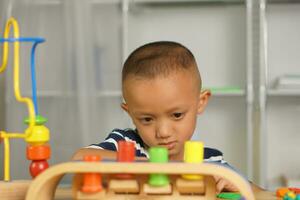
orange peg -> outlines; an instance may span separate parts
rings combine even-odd
[[[279,197],[284,197],[285,194],[290,191],[288,188],[280,188],[276,190],[276,196]]]
[[[94,193],[102,191],[102,181],[101,174],[97,173],[85,173],[83,176],[83,185],[81,189],[82,192],[87,193]],[[83,160],[87,162],[97,162],[101,160],[101,157],[96,155],[88,155],[84,156]]]

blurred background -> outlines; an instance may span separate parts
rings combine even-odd
[[[198,118],[198,124],[193,139],[204,141],[206,146],[220,149],[229,163],[251,180],[263,187],[270,189],[289,184],[300,186],[300,161],[299,157],[300,122],[300,0],[293,0],[127,0],[0,0],[0,33],[2,37],[6,20],[10,17],[14,17],[18,20],[22,37],[42,37],[47,40],[36,48],[36,68],[39,110],[40,114],[48,118],[47,126],[51,132],[52,157],[50,165],[70,160],[74,152],[79,148],[102,141],[113,128],[122,128],[133,127],[130,118],[119,108],[122,101],[121,90],[121,74],[122,64],[131,51],[139,46],[149,42],[164,40],[177,41],[189,48],[195,54],[202,77],[204,87],[212,90],[212,98],[205,113]],[[26,107],[16,102],[13,91],[12,70],[12,48],[10,48],[9,65],[4,74],[0,74],[0,130],[15,131],[23,131],[27,127],[22,122],[27,115]],[[11,159],[12,179],[29,179],[28,164],[25,154],[26,145],[23,140],[11,140]],[[31,45],[21,43],[21,91],[24,96],[31,96],[30,63],[30,53]],[[0,175],[3,176],[3,145],[0,143],[1,153]],[[68,183],[71,179],[65,178],[63,182]],[[0,53],[2,62],[2,43]]]

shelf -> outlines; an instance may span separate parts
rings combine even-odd
[[[131,3],[138,4],[156,5],[162,5],[179,4],[200,4],[205,3],[203,4],[213,3],[211,4],[219,3],[230,4],[234,4],[239,3],[237,4],[245,3],[245,1],[243,0],[131,0]]]
[[[209,89],[211,92],[213,97],[214,96],[221,96],[236,97],[240,97],[245,96],[246,93],[245,90],[241,89],[237,87],[209,87],[207,88],[203,88],[203,90],[205,89]]]
[[[268,3],[273,4],[289,4],[300,3],[300,0],[267,0]]]
[[[62,5],[64,0],[33,0],[30,2],[34,5],[49,6]],[[92,4],[117,4],[122,2],[122,0],[92,0],[91,3]]]
[[[76,95],[74,92],[54,91],[38,91],[37,93],[37,97],[40,98],[54,98],[58,97],[59,98],[63,98],[67,97],[68,98],[72,97],[76,97],[80,94],[77,93]],[[99,92],[96,92],[95,95],[97,97],[119,97],[119,99],[122,95],[121,91],[103,91]],[[32,96],[31,92],[26,92],[22,93],[21,91],[21,95],[26,97],[30,97]],[[89,95],[92,96],[92,94]]]
[[[296,97],[300,97],[300,88],[299,90],[297,89],[270,89],[267,91],[267,95],[270,96],[275,96],[273,97],[282,96],[284,97],[285,96]]]
[[[221,88],[203,88],[203,90],[208,89],[210,90],[213,96],[234,96],[238,97],[239,96],[241,97],[245,95],[245,90],[236,88],[224,87],[225,88],[219,87]],[[38,91],[37,93],[37,97],[40,98],[68,98],[77,96],[80,94],[74,94],[74,92],[54,91]],[[114,97],[121,98],[122,96],[122,92],[117,90],[113,91],[103,91],[95,92],[95,96],[98,97]],[[21,92],[21,95],[27,97],[32,97],[31,92]],[[92,97],[92,94],[88,95]]]

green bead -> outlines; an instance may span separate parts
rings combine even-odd
[[[162,147],[153,147],[149,149],[150,162],[157,163],[167,163],[168,161],[168,151],[166,148]],[[163,174],[150,174],[148,182],[150,186],[164,186],[169,184],[169,178],[167,175]]]
[[[35,121],[36,125],[42,125],[46,123],[47,122],[47,118],[42,117],[44,116],[38,115],[36,116],[35,117]],[[25,124],[29,124],[29,117],[25,118],[24,122]]]
[[[224,193],[219,193],[217,196],[217,198],[224,199],[239,200],[241,198],[241,194],[237,193],[229,192],[222,192]]]

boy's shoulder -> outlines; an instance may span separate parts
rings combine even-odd
[[[210,162],[226,162],[223,159],[223,153],[217,149],[206,147],[204,149],[204,160]]]
[[[143,142],[141,138],[138,133],[137,129],[128,128],[124,129],[120,129],[116,128],[117,129],[113,129],[109,134],[106,139],[111,138],[113,138],[117,140],[124,140],[134,141],[140,144],[143,144]]]

